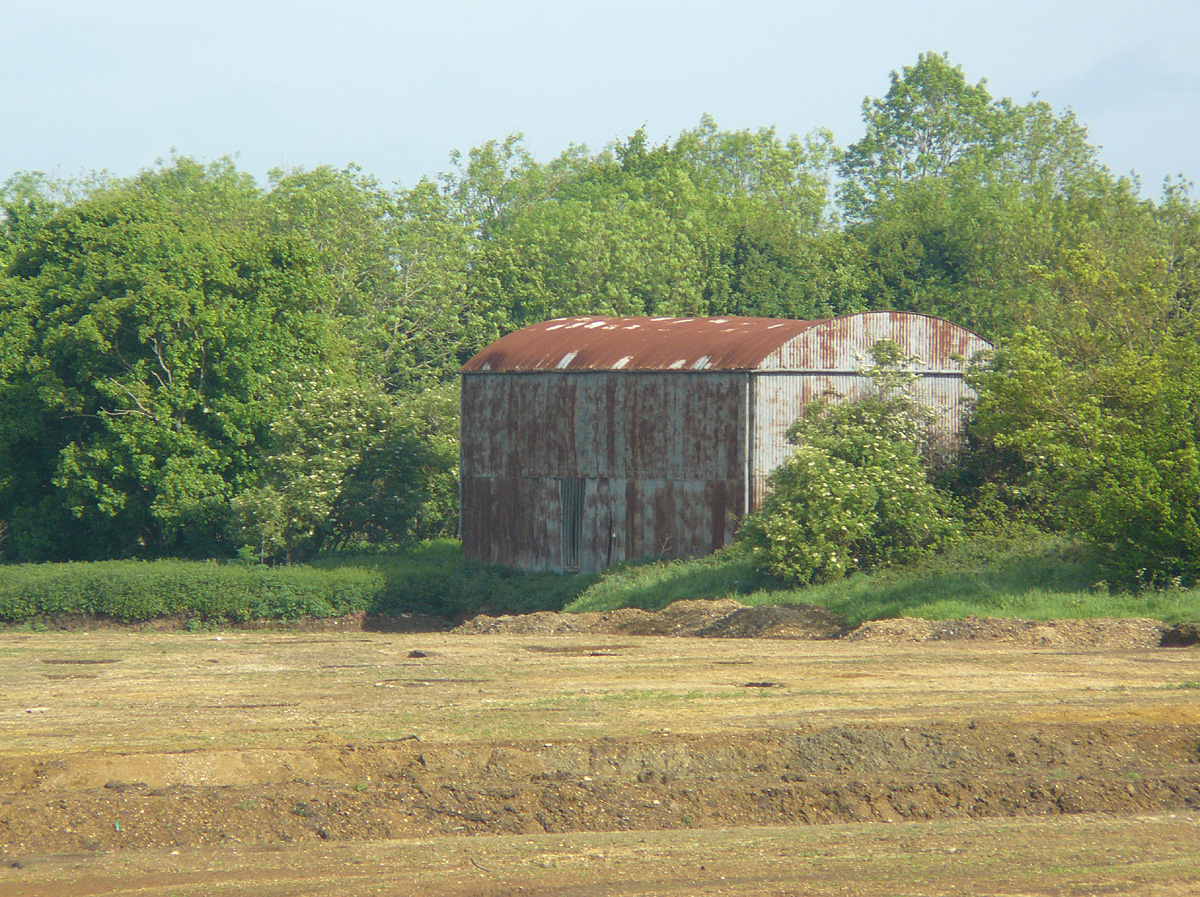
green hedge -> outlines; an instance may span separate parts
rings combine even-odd
[[[322,558],[313,562],[315,567],[328,570],[366,567],[379,572],[386,580],[385,588],[367,609],[370,614],[392,616],[404,613],[422,613],[458,620],[481,613],[510,614],[560,610],[598,580],[596,575],[572,575],[544,572],[527,572],[463,559],[460,541],[441,539],[427,542],[401,553]]]
[[[302,566],[270,568],[175,560],[125,561],[4,566],[0,568],[0,621],[18,623],[59,616],[90,615],[128,623],[178,616],[191,620],[219,622],[241,622],[258,619],[284,619],[332,617],[367,610],[381,601],[386,581],[378,571],[352,567],[320,570]]]

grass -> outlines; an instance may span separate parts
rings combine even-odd
[[[1110,590],[1096,561],[1074,543],[1060,538],[1042,537],[1020,541],[980,538],[909,566],[853,575],[838,582],[796,588],[763,580],[754,573],[748,556],[735,548],[698,560],[626,565],[609,572],[566,607],[567,612],[606,611],[628,606],[656,610],[680,598],[733,598],[746,605],[781,605],[801,603],[823,606],[845,617],[852,626],[868,620],[907,617],[941,620],[969,616],[1018,617],[1032,620],[1148,617],[1170,622],[1200,619],[1200,588],[1151,590],[1134,593]]]
[[[129,622],[176,614],[199,626],[220,626],[238,620],[327,616],[359,610],[378,617],[423,613],[457,621],[480,613],[513,614],[540,611],[608,611],[629,607],[658,610],[677,600],[732,598],[746,605],[812,604],[825,607],[857,625],[868,620],[907,617],[941,620],[975,616],[1045,619],[1151,617],[1170,623],[1200,620],[1200,587],[1129,592],[1110,589],[1096,560],[1070,540],[1046,536],[1021,540],[978,538],[909,566],[853,575],[837,582],[796,588],[757,575],[746,552],[735,546],[704,558],[687,561],[644,561],[619,565],[599,576],[520,571],[463,559],[459,541],[445,539],[428,542],[404,552],[320,558],[307,567],[259,568],[191,561],[125,562],[0,567],[0,620],[38,628],[46,617],[87,612]]]
[[[727,549],[710,556],[688,561],[643,561],[624,564],[610,569],[564,608],[570,612],[608,611],[626,607],[658,610],[677,600],[733,597],[741,600],[743,596],[770,588],[771,582],[754,573],[748,556],[738,551]]]
[[[302,566],[274,568],[167,559],[149,562],[126,560],[84,563],[0,565],[0,623],[24,623],[36,628],[48,619],[87,615],[131,623],[176,616],[199,628],[235,621],[332,617],[363,610],[379,600],[385,582],[379,574],[365,569],[316,570]]]

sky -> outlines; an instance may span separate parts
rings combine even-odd
[[[666,141],[710,113],[723,129],[774,127],[784,135],[828,128],[842,147],[862,137],[862,100],[886,94],[890,72],[915,63],[920,52],[947,52],[972,83],[986,77],[991,94],[1025,102],[1035,94],[1059,111],[1072,108],[1114,173],[1139,175],[1145,195],[1156,196],[1166,175],[1200,178],[1200,8],[1196,0],[977,2],[973,0],[790,2],[779,0],[591,0],[539,0],[414,2],[238,0],[0,0],[0,183],[17,171],[40,171],[70,177],[101,170],[129,176],[174,152],[207,160],[233,155],[239,167],[264,181],[270,169],[357,164],[384,183],[408,185],[450,169],[450,154],[520,131],[537,159],[548,160],[573,143],[596,150],[643,127],[654,142]]]

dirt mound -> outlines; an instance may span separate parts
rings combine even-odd
[[[845,636],[851,640],[881,640],[885,642],[988,641],[1005,644],[1039,647],[1125,649],[1160,646],[1169,627],[1159,621],[1144,618],[1036,621],[1010,618],[981,618],[970,616],[959,620],[933,621],[908,618],[866,622]]]
[[[517,616],[475,617],[453,630],[460,634],[560,635],[565,634],[630,635],[720,638],[765,638],[826,639],[842,637],[847,630],[843,618],[823,608],[807,605],[748,607],[732,600],[687,600],[675,602],[658,612],[629,608],[614,611],[573,614],[544,612]]]
[[[405,633],[452,631],[464,635],[626,635],[712,638],[825,640],[842,638],[886,644],[950,641],[981,641],[1034,647],[1131,649],[1145,647],[1189,647],[1200,643],[1200,623],[1180,623],[1172,626],[1147,618],[1039,621],[1010,618],[981,618],[970,616],[959,620],[935,621],[912,618],[871,621],[852,629],[841,616],[819,606],[803,604],[747,607],[731,599],[680,600],[659,611],[625,608],[608,612],[567,613],[545,612],[506,616],[479,615],[455,626],[444,618],[420,614],[379,617],[360,613],[326,619],[262,620],[223,624],[226,629],[290,632],[348,632],[359,631]],[[88,615],[46,617],[40,624],[54,630],[121,630],[164,631],[190,629],[195,624],[179,617],[159,618],[135,625]],[[1,632],[16,626],[0,626]]]
[[[1174,624],[1163,633],[1160,645],[1164,647],[1190,647],[1200,643],[1200,624],[1187,622]]]

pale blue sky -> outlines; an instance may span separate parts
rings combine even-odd
[[[272,167],[358,164],[384,181],[410,183],[448,168],[448,153],[520,130],[539,159],[548,159],[573,142],[597,148],[644,125],[657,142],[694,125],[706,111],[724,128],[775,126],[785,135],[827,126],[843,147],[861,136],[861,101],[887,92],[889,71],[914,63],[920,51],[948,51],[972,82],[986,76],[993,94],[1025,101],[1036,91],[1057,109],[1073,108],[1114,172],[1141,174],[1145,193],[1155,196],[1166,174],[1200,175],[1200,3],[1165,0],[1138,2],[889,2],[795,3],[748,0],[560,2],[304,2],[196,0],[0,0],[0,182],[17,170],[42,170],[70,176],[98,168],[128,175],[175,149],[205,159],[237,154],[240,167],[261,178]]]

